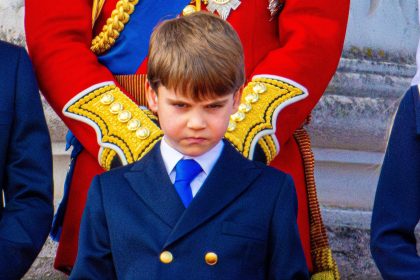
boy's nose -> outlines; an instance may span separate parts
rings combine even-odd
[[[197,130],[198,129],[202,129],[206,127],[206,123],[204,119],[201,115],[202,114],[194,114],[196,115],[192,115],[189,119],[187,125],[188,128]]]

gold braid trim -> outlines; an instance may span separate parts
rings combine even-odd
[[[337,265],[332,255],[332,252],[330,248],[319,248],[321,249],[312,250],[312,256],[314,263],[316,266],[317,271],[315,271],[311,277],[312,280],[339,280],[340,276]]]
[[[112,167],[111,166],[112,161],[117,155],[116,151],[109,148],[105,148],[102,153],[100,159],[100,164],[104,169],[108,170]]]
[[[270,139],[272,143],[272,139],[269,135],[267,136],[268,135],[264,136],[260,139],[259,138],[258,144],[262,149],[265,155],[267,160],[267,164],[272,161],[272,160],[275,156],[275,154],[273,154],[273,150],[274,152],[276,151],[276,147],[271,145],[270,141]]]
[[[315,162],[313,153],[311,149],[311,143],[309,135],[303,127],[295,131],[294,136],[299,147],[303,160],[306,184],[307,190],[310,226],[311,255],[314,267],[314,273],[311,279],[318,280],[339,280],[340,277],[337,265],[332,255],[332,251],[330,249],[325,227],[323,223],[317,195],[314,173]],[[308,118],[309,123],[310,118]]]
[[[100,163],[102,167],[108,170],[115,155],[119,155],[123,164],[130,163],[138,160],[151,150],[156,143],[162,138],[163,133],[157,125],[152,120],[157,119],[154,115],[146,110],[142,110],[117,87],[114,85],[108,85],[95,90],[74,101],[67,107],[66,112],[68,116],[85,122],[94,127],[99,136],[100,144],[103,149],[100,155]]]
[[[277,148],[275,143],[274,142],[272,135],[266,135],[259,139],[258,144],[262,149],[266,158],[267,161],[266,164],[269,164],[274,158],[277,154]]]
[[[274,142],[272,135],[265,135],[261,140],[265,141],[265,145],[266,144],[268,149],[266,150],[270,151],[270,155],[269,153],[268,155],[266,151],[267,160],[267,164],[271,162],[277,154],[278,153],[276,145]]]
[[[258,134],[267,132],[267,135],[263,136],[258,142],[265,153],[268,163],[276,156],[278,152],[272,135],[274,135],[276,118],[280,108],[284,103],[305,94],[302,90],[292,85],[282,81],[266,78],[257,78],[250,81],[244,89],[238,112],[232,115],[225,138],[231,142],[239,152],[248,158],[252,157],[251,151],[254,147],[251,146],[257,144],[252,142]]]
[[[92,29],[96,21],[99,16],[104,4],[105,0],[93,0],[92,9]]]
[[[135,6],[138,2],[138,0],[119,0],[116,5],[116,8],[112,12],[110,18],[107,19],[106,23],[103,27],[101,32],[93,39],[91,45],[91,49],[94,53],[98,55],[103,53],[111,48],[115,43],[121,32],[124,28],[126,23],[129,21],[130,15],[134,12]]]

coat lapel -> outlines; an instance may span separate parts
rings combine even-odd
[[[255,164],[242,157],[229,143],[225,142],[225,147],[219,159],[214,168],[207,178],[204,184],[191,203],[179,220],[164,246],[168,246],[184,236],[211,218],[218,213],[225,207],[243,193],[257,177],[261,171]]]
[[[142,160],[135,164],[131,170],[124,175],[132,188],[149,207],[156,214],[167,224],[172,228],[174,227],[185,210],[185,208],[182,203],[172,184],[168,175],[162,158],[160,152],[160,145],[156,145]]]

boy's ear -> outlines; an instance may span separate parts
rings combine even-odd
[[[152,88],[149,82],[146,79],[145,86],[146,98],[149,106],[148,106],[150,110],[154,111],[152,112],[157,112],[158,106],[157,97],[157,93]]]
[[[244,86],[241,86],[240,90],[239,88],[238,90],[234,95],[234,100],[233,107],[235,113],[237,111],[241,101],[242,92],[244,88]]]

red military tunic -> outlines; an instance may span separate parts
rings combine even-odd
[[[272,136],[280,152],[270,164],[292,175],[296,186],[298,201],[298,224],[303,246],[309,267],[312,268],[308,204],[302,157],[293,134],[304,122],[322,95],[335,71],[341,54],[346,27],[349,7],[349,0],[334,1],[330,0],[317,1],[301,0],[287,0],[280,14],[272,16],[268,7],[270,1],[262,0],[242,0],[238,8],[231,11],[227,19],[238,33],[244,47],[246,74],[249,82],[254,77],[267,77],[280,81],[285,81],[301,90],[303,94],[301,98],[282,107],[273,117],[274,127]],[[94,118],[86,119],[65,113],[68,104],[85,96],[108,83],[115,84],[130,98],[134,99],[130,92],[118,84],[113,72],[98,61],[97,55],[90,49],[92,40],[102,29],[118,2],[127,4],[128,0],[106,0],[93,27],[92,26],[92,11],[102,1],[96,1],[94,8],[92,1],[84,0],[66,1],[44,0],[26,0],[26,16],[25,21],[28,49],[34,64],[42,92],[52,107],[85,148],[77,159],[62,233],[54,267],[65,271],[72,267],[76,256],[79,225],[91,179],[103,170],[98,161],[105,149],[112,149],[118,145],[106,145],[101,139],[101,131]],[[138,61],[139,66],[133,74],[145,73],[145,61]],[[122,148],[118,154],[122,158],[124,153]],[[132,21],[125,22],[125,29]],[[116,40],[125,40],[120,35]],[[122,160],[125,164],[131,160]]]

